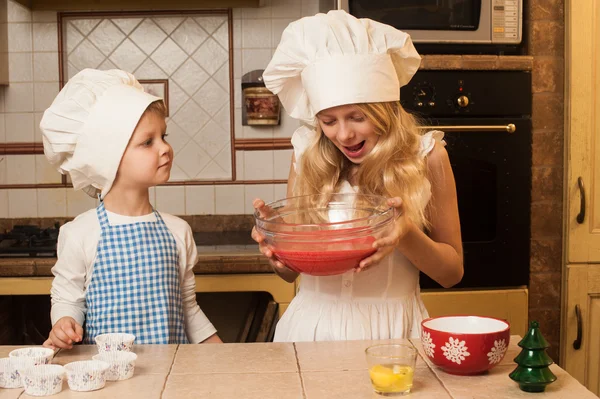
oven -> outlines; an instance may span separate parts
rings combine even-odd
[[[418,115],[425,124],[445,132],[446,147],[455,176],[464,253],[464,277],[458,288],[511,287],[529,285],[530,251],[531,155],[531,73],[518,71],[419,71],[408,85],[401,89],[401,102],[407,110]],[[421,280],[421,288],[441,288],[438,284],[423,274]]]

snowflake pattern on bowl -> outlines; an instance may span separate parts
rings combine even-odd
[[[22,370],[22,378],[25,391],[28,395],[37,396],[47,396],[56,394],[62,391],[64,376],[64,368],[59,365],[41,365]]]
[[[449,337],[449,342],[447,342],[440,348],[444,352],[444,356],[449,360],[455,363],[460,364],[465,360],[467,356],[471,356],[465,344],[465,340],[461,341],[457,338]]]
[[[423,331],[421,340],[423,348],[427,356],[432,358],[434,357],[435,349],[436,345],[434,344],[429,332]]]
[[[507,350],[507,346],[505,340],[501,339],[502,340],[495,340],[494,345],[491,349],[489,353],[487,353],[488,358],[490,364],[496,364],[500,362],[503,358]]]

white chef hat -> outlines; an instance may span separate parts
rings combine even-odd
[[[414,47],[409,35],[390,26],[368,19],[358,19],[341,10],[336,10],[303,18],[288,25],[274,54],[263,75],[266,87],[278,96],[290,116],[313,124],[316,113],[324,109],[345,104],[396,101],[400,99],[400,87],[408,83],[419,67],[421,59]]]
[[[108,193],[112,186],[122,157],[133,132],[145,110],[151,103],[161,99],[144,92],[143,88],[132,74],[119,70],[102,71],[93,69],[84,69],[69,80],[43,115],[40,125],[43,135],[44,152],[49,161],[63,174],[69,173],[75,190],[81,189],[91,196],[97,196],[99,192],[102,199]]]

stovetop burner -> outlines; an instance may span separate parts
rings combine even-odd
[[[59,225],[58,223],[52,228],[43,229],[37,226],[31,225],[17,225],[10,231],[0,235],[0,257],[56,257],[57,253],[56,249],[59,230]]]

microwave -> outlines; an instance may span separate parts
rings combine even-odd
[[[408,33],[415,44],[501,45],[519,45],[522,39],[523,0],[358,0],[337,0],[336,8],[344,10],[358,18],[369,18],[392,26]]]

